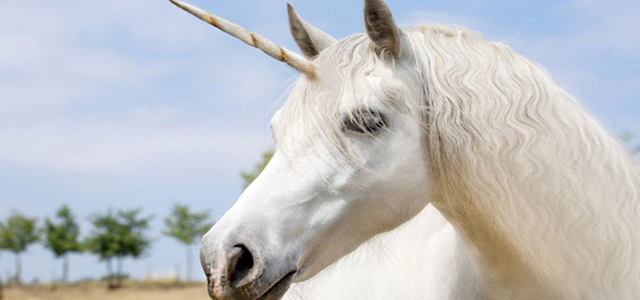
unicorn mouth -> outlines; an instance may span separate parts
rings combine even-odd
[[[292,271],[284,276],[267,290],[266,292],[254,300],[278,300],[282,298],[291,285],[293,276],[297,271]]]

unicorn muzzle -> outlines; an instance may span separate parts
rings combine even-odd
[[[200,254],[201,263],[207,279],[209,296],[213,299],[220,300],[237,300],[280,299],[288,289],[296,272],[295,267],[287,268],[281,267],[292,264],[280,262],[284,254],[272,255],[268,258],[262,255],[258,250],[247,243],[238,243],[227,241],[216,247],[211,247],[216,243],[211,243],[209,237],[205,236]]]

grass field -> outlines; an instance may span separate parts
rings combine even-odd
[[[4,287],[4,300],[102,300],[180,300],[206,300],[210,299],[207,294],[205,283],[185,283],[177,285],[173,284],[144,282],[128,282],[121,288],[111,290],[107,289],[107,285],[103,283],[84,283],[68,285],[58,285],[54,287],[50,285],[31,285],[19,287]]]

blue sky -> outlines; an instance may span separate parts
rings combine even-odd
[[[238,197],[243,186],[238,172],[249,169],[272,144],[268,120],[281,104],[287,88],[298,76],[292,69],[226,35],[163,0],[60,1],[28,0],[8,0],[0,2],[0,221],[14,211],[40,218],[53,215],[58,206],[67,203],[82,222],[84,235],[89,231],[88,216],[112,208],[143,208],[143,214],[156,216],[150,234],[156,242],[146,257],[136,262],[127,260],[124,267],[139,279],[149,272],[166,274],[184,261],[185,250],[175,242],[160,235],[163,220],[174,202],[186,203],[198,210],[210,210],[218,219]],[[505,42],[524,55],[546,67],[555,80],[574,94],[612,132],[630,131],[640,133],[640,1],[632,0],[516,1],[512,0],[483,0],[439,1],[389,1],[396,21],[403,26],[432,22],[463,25],[484,33],[488,39]],[[247,1],[223,1],[189,0],[191,4],[223,16],[282,45],[297,51],[288,31],[285,0]],[[322,1],[290,0],[305,19],[339,39],[362,31],[362,1]],[[23,258],[24,280],[49,281],[53,272],[60,274],[60,263],[38,244],[31,247]],[[71,257],[71,279],[103,276],[106,267],[90,254]],[[0,252],[0,276],[13,269],[13,256]],[[194,266],[194,277],[202,273]]]

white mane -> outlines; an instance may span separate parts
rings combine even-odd
[[[375,52],[374,48],[366,34],[356,34],[346,38],[324,50],[313,61],[318,63],[321,68],[322,84],[312,83],[302,80],[298,80],[288,99],[284,104],[279,117],[283,118],[287,124],[295,124],[299,126],[313,126],[325,141],[327,146],[336,147],[337,152],[349,158],[354,158],[349,154],[350,148],[344,143],[347,139],[341,127],[341,107],[346,105],[352,107],[368,107],[366,100],[370,97],[354,98],[344,97],[345,94],[355,93],[365,95],[372,92],[364,89],[353,91],[363,87],[354,83],[363,80],[366,74],[375,70],[377,66],[385,62]],[[381,98],[390,99],[385,104],[391,109],[396,109],[401,106],[405,109],[416,104],[403,101],[404,97],[409,91],[398,89],[390,72],[380,81],[386,94]],[[290,148],[278,142],[284,140],[277,137],[287,135],[286,130],[276,133],[277,148],[284,150]],[[340,86],[339,91],[336,95],[332,89],[324,89],[329,86]]]
[[[406,91],[394,89],[393,82],[381,81],[389,86],[385,99],[393,99],[385,105],[397,109],[418,109],[422,110],[427,155],[437,188],[431,196],[432,203],[455,225],[472,254],[484,263],[483,276],[500,284],[494,287],[493,296],[523,298],[528,296],[552,298],[629,299],[640,292],[640,219],[640,175],[631,158],[573,98],[554,83],[543,69],[502,44],[485,41],[480,35],[464,29],[431,24],[405,29],[416,63],[416,69],[407,71],[422,74],[423,103],[402,103]],[[316,60],[336,60],[335,72],[342,76],[332,79],[346,89],[369,69],[373,70],[382,60],[366,35],[354,35],[323,51]],[[321,128],[332,128],[318,124],[338,124],[341,95],[323,95],[323,90],[313,91],[299,83],[282,110],[283,117],[293,121],[304,116],[304,123]],[[322,138],[348,156],[341,130],[337,127],[324,131]],[[636,290],[619,290],[620,286],[636,286]],[[526,286],[509,285],[524,281],[531,283]],[[541,286],[548,287],[545,292],[536,289]],[[519,289],[520,295],[508,294]],[[355,106],[367,103],[351,103]]]
[[[557,86],[541,68],[515,53],[505,45],[488,42],[460,31],[443,30],[440,26],[427,25],[416,28],[413,39],[423,41],[415,44],[424,72],[428,112],[427,129],[429,160],[439,186],[432,203],[452,222],[465,220],[465,227],[460,233],[479,246],[477,250],[496,267],[490,277],[509,282],[519,276],[557,289],[555,296],[593,298],[588,292],[599,291],[595,294],[631,298],[631,289],[622,294],[614,292],[623,286],[640,288],[640,240],[640,197],[640,174],[626,151],[609,136],[594,119],[575,103],[570,95]],[[480,232],[478,228],[488,229],[492,232]],[[482,247],[490,242],[495,247]],[[523,273],[512,273],[519,268]]]

